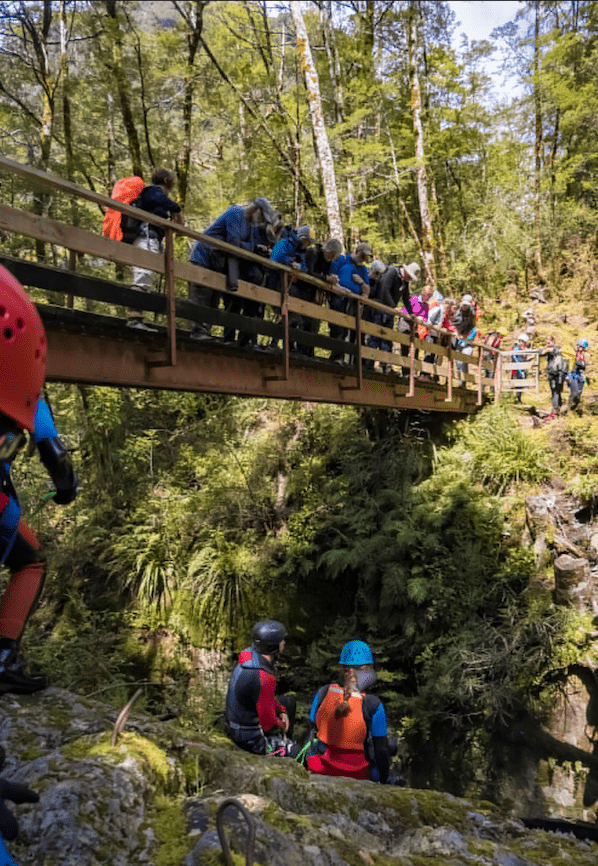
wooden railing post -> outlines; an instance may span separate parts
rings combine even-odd
[[[167,300],[167,332],[169,345],[168,354],[171,366],[176,365],[176,303],[175,288],[174,265],[174,234],[173,229],[166,229],[165,236],[165,284]]]
[[[349,301],[355,303],[356,308],[355,317],[356,358],[357,370],[357,385],[340,385],[340,390],[360,390],[363,386],[363,375],[361,349],[361,311],[362,305],[356,296],[354,302],[352,299]]]
[[[69,271],[76,271],[77,254],[75,250],[69,249]],[[67,297],[67,308],[74,309],[74,296],[69,294]]]
[[[165,281],[167,329],[167,348],[166,357],[151,358],[146,361],[148,367],[176,366],[177,360],[176,333],[176,307],[175,284],[174,237],[174,230],[168,226],[165,230],[164,245],[164,254],[165,260],[164,265]]]
[[[362,357],[362,345],[361,341],[362,333],[362,304],[358,299],[355,301],[356,305],[356,347],[357,351],[356,358],[358,381],[358,388],[361,389],[363,382]]]
[[[453,345],[452,336],[449,340],[447,347],[447,356],[446,354],[448,368],[447,377],[447,397],[445,398],[445,402],[452,402],[453,398],[453,358],[452,360]]]
[[[481,345],[478,345],[478,382],[477,405],[481,406],[483,402],[483,390],[482,379],[483,369],[482,371],[483,350]]]
[[[495,361],[495,374],[494,378],[495,384],[495,400],[496,404],[500,400],[502,393],[503,365],[503,354],[499,351],[496,356]]]
[[[409,352],[409,381],[408,390],[405,397],[413,397],[415,392],[414,384],[415,382],[415,347],[414,342],[417,331],[417,327],[415,317],[412,316],[409,333],[410,337]]]
[[[289,289],[294,279],[293,275],[287,272],[280,272],[280,291],[281,295],[280,308],[280,315],[283,328],[283,336],[282,340],[283,344],[283,363],[284,371],[283,376],[265,376],[264,381],[288,381],[290,373],[290,356],[289,333],[288,307]]]

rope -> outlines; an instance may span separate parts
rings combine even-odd
[[[227,798],[220,804],[216,818],[216,827],[223,853],[226,866],[234,866],[228,842],[224,830],[224,813],[227,808],[232,807],[241,813],[248,827],[248,831],[245,849],[246,866],[253,866],[256,828],[254,820],[252,816],[239,800],[232,798]]]
[[[298,754],[295,759],[299,763],[303,765],[305,761],[306,754],[312,743],[309,739],[308,741]]]

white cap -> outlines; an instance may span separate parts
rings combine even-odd
[[[527,333],[523,332],[518,336],[518,341],[521,342],[529,342],[529,336]]]
[[[410,277],[412,281],[418,281],[420,277],[421,272],[421,268],[417,262],[412,262],[408,265],[403,265],[404,269]]]

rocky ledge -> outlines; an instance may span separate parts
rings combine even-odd
[[[57,689],[26,697],[3,696],[0,706],[0,741],[8,754],[3,776],[28,785],[40,794],[40,804],[16,806],[21,836],[8,847],[20,866],[100,866],[201,866],[225,863],[215,823],[220,810],[231,851],[229,862],[259,866],[462,866],[543,866],[569,863],[573,866],[594,866],[598,860],[598,844],[566,834],[526,829],[523,823],[491,803],[469,801],[433,791],[381,786],[366,782],[314,777],[290,759],[253,757],[237,750],[221,734],[188,732],[176,721],[164,722],[133,712],[123,733],[113,737],[117,713],[98,702]],[[225,799],[234,798],[242,805],[221,811]],[[248,853],[248,833],[255,835]]]

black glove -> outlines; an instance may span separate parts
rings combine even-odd
[[[39,802],[39,795],[24,785],[10,782],[5,779],[0,779],[0,834],[6,841],[11,841],[17,837],[18,833],[18,824],[15,817],[3,801],[7,799],[17,804],[26,803],[35,803]]]
[[[55,503],[59,505],[65,505],[70,503],[77,497],[77,480],[75,476],[75,482],[74,486],[65,489],[57,490],[52,498]]]

